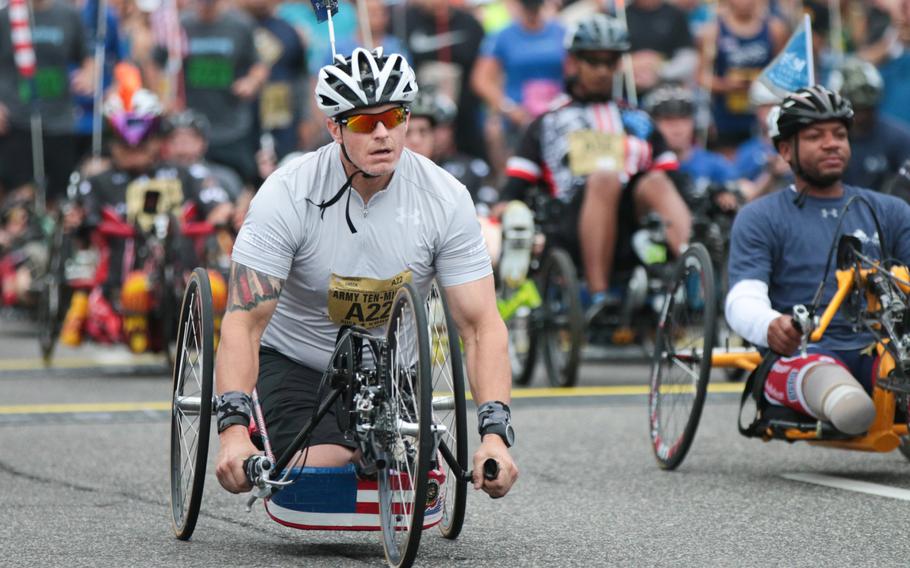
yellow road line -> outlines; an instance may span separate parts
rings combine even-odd
[[[0,406],[0,415],[25,414],[102,413],[170,410],[171,401],[153,401],[149,402],[76,403],[66,404],[47,404]],[[516,389],[512,392],[512,399],[597,397],[647,395],[650,388],[646,385],[619,385],[617,386],[603,386],[556,388],[538,388]],[[744,383],[711,383],[708,389],[710,393],[741,393]]]
[[[149,364],[165,364],[164,354],[153,355],[152,354],[134,356],[126,355],[122,357],[96,359],[81,357],[55,358],[51,366],[46,368],[42,359],[18,359],[0,360],[0,371],[22,371],[48,368],[60,370],[83,368]]]
[[[171,402],[124,402],[102,403],[85,403],[30,405],[0,406],[0,415],[21,414],[46,414],[124,412],[170,410]]]

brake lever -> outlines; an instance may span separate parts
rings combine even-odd
[[[802,335],[800,347],[801,358],[807,358],[807,348],[809,339],[814,329],[814,321],[808,309],[803,304],[798,304],[793,307],[793,312],[792,321],[793,325]]]

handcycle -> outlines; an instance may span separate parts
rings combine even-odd
[[[254,390],[254,425],[266,453],[249,458],[243,465],[254,492],[247,502],[247,510],[261,498],[270,517],[284,525],[304,530],[381,531],[385,556],[390,567],[410,566],[414,562],[423,530],[437,525],[445,538],[455,539],[462,530],[469,479],[464,377],[458,336],[441,291],[434,283],[427,299],[421,299],[411,284],[405,284],[395,295],[385,336],[379,338],[356,326],[341,329],[330,363],[323,376],[324,395],[319,405],[286,451],[276,457],[268,441],[267,428]],[[198,267],[191,275],[181,305],[173,383],[170,474],[173,529],[178,540],[190,539],[200,511],[208,456],[208,444],[215,399],[213,395],[214,331],[210,285],[205,271]],[[296,465],[298,451],[305,447],[310,433],[334,406],[339,427],[356,441],[363,457],[359,468],[308,468]],[[487,459],[483,473],[489,480],[498,476],[498,463]]]
[[[206,258],[206,242],[216,229],[208,223],[196,220],[198,213],[194,204],[183,204],[182,193],[167,185],[159,187],[148,184],[128,186],[125,216],[111,206],[103,206],[95,229],[77,236],[64,230],[62,223],[58,222],[49,240],[48,268],[38,283],[38,303],[39,341],[45,364],[50,364],[64,324],[68,306],[80,314],[71,322],[79,334],[101,343],[125,343],[134,354],[149,351],[164,353],[169,363],[172,357],[172,344],[176,338],[176,320],[172,308],[182,293],[184,280],[182,255],[194,255],[198,258]],[[90,303],[98,301],[107,282],[114,253],[121,257],[122,272],[120,297],[108,299],[110,307],[103,310],[100,318],[86,318]],[[225,283],[222,275],[210,270],[211,278],[219,290],[218,323],[223,309]],[[78,186],[79,179],[74,179],[71,187]]]
[[[742,394],[738,429],[742,435],[765,440],[804,441],[821,446],[861,451],[886,452],[898,449],[910,460],[910,448],[907,443],[910,394],[910,274],[907,267],[874,259],[863,254],[861,242],[855,236],[845,235],[833,243],[828,263],[837,246],[835,279],[838,288],[825,310],[819,315],[820,298],[827,279],[827,273],[811,305],[794,306],[794,321],[803,335],[801,351],[805,355],[808,343],[820,341],[836,313],[841,312],[853,326],[869,331],[876,338],[875,351],[879,357],[878,370],[872,393],[876,417],[866,433],[856,436],[845,435],[827,422],[813,419],[785,407],[772,405],[764,399],[764,382],[778,355],[748,349],[726,349],[715,352],[716,303],[710,259],[700,253],[692,253],[692,261],[679,264],[662,313],[651,369],[649,404],[650,437],[656,460],[662,469],[673,470],[682,463],[696,434],[712,368],[736,368],[751,373]],[[689,275],[699,271],[698,286],[687,286]]]

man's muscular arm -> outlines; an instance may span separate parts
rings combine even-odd
[[[284,281],[234,262],[231,266],[227,310],[222,323],[220,344],[216,359],[217,394],[239,390],[250,395],[256,384],[258,373],[258,354],[261,336],[274,312]],[[224,430],[220,435],[221,446],[217,460],[216,473],[220,483],[229,491],[236,493],[249,490],[242,468],[243,460],[258,452],[250,441],[247,429],[239,425],[233,425]]]

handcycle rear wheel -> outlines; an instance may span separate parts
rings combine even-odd
[[[459,336],[443,292],[435,281],[431,285],[427,306],[432,353],[432,402],[433,424],[445,426],[445,431],[440,438],[440,442],[446,445],[463,469],[467,469],[468,452],[465,389],[465,377]],[[439,526],[444,538],[455,539],[459,535],[463,525],[466,505],[467,481],[459,478],[441,455],[437,454],[438,465],[445,475],[443,518]]]
[[[540,334],[538,340],[542,342],[544,359],[549,380],[552,385],[558,387],[570,387],[576,385],[585,327],[579,291],[580,289],[575,266],[569,254],[562,249],[554,248],[547,253],[541,274],[542,290],[541,323],[536,332]]]
[[[200,509],[208,457],[208,449],[213,403],[213,366],[214,362],[212,297],[208,275],[204,269],[196,268],[188,281],[180,311],[174,369],[171,426],[170,461],[171,503],[175,536],[181,540],[188,540],[193,533]]]
[[[661,469],[673,470],[681,464],[695,436],[704,403],[711,370],[711,358],[715,338],[717,305],[712,263],[705,248],[699,244],[694,244],[678,259],[667,287],[665,299],[658,326],[651,368],[649,403],[650,434],[654,453]]]
[[[386,558],[392,568],[411,566],[415,558],[421,537],[427,496],[430,462],[435,447],[431,429],[432,409],[431,365],[430,346],[425,305],[410,284],[406,284],[396,293],[387,330],[388,352],[384,375],[388,409],[384,434],[390,434],[384,445],[385,463],[378,468],[380,521]]]

